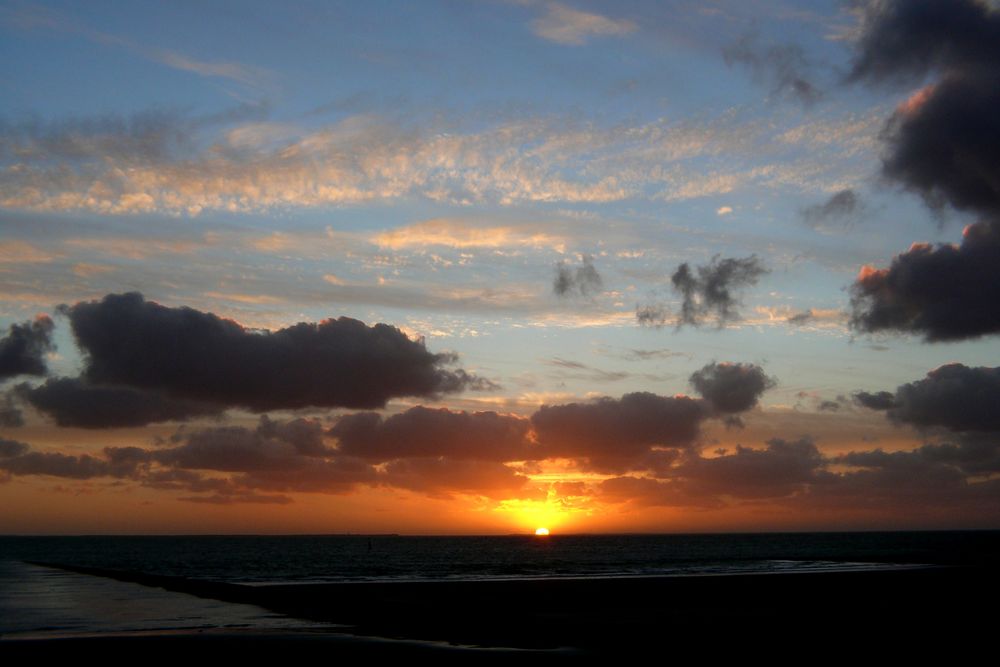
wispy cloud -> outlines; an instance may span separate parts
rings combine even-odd
[[[208,62],[168,49],[156,48],[141,44],[129,38],[97,30],[63,13],[49,8],[26,4],[13,9],[0,9],[0,20],[24,30],[44,30],[81,36],[89,41],[126,50],[145,59],[176,69],[195,73],[201,76],[225,79],[262,91],[274,89],[274,77],[268,70],[235,62]]]
[[[581,11],[556,2],[550,2],[545,5],[545,14],[535,19],[531,25],[533,32],[544,39],[563,45],[583,45],[590,39],[596,37],[623,36],[635,31],[638,27],[633,21],[626,19],[614,19],[598,14]]]
[[[443,246],[453,248],[494,248],[522,246],[536,248],[549,248],[560,252],[564,252],[567,239],[561,236],[539,231],[537,227],[530,229],[507,226],[480,226],[463,219],[435,218],[379,233],[372,239],[376,245],[394,250],[432,246]]]

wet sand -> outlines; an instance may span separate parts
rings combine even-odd
[[[250,586],[66,566],[67,570],[117,579],[220,600],[253,604],[289,616],[345,626],[336,632],[198,632],[39,640],[0,641],[0,654],[23,650],[33,655],[99,655],[109,651],[151,651],[158,655],[183,655],[188,651],[250,657],[287,655],[288,650],[322,650],[344,657],[433,655],[435,660],[469,661],[471,647],[487,647],[471,653],[480,662],[624,655],[694,656],[735,659],[751,656],[812,661],[830,657],[891,659],[939,657],[956,660],[981,644],[988,648],[997,626],[996,597],[1000,580],[992,569],[973,567],[933,567],[913,569],[809,573],[613,579],[566,579],[456,582],[364,583]]]

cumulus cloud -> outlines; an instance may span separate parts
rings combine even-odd
[[[997,332],[1000,325],[995,304],[1000,288],[1000,157],[995,138],[1000,135],[1000,118],[995,112],[1000,103],[1000,78],[996,66],[1000,53],[1000,14],[986,3],[969,0],[942,2],[896,0],[868,4],[851,78],[875,83],[917,81],[931,73],[938,77],[899,106],[885,129],[887,151],[882,165],[885,175],[920,195],[934,210],[948,206],[980,214],[983,219],[967,228],[960,247],[919,244],[894,259],[890,269],[864,268],[853,286],[854,326],[862,332],[886,330],[920,334],[928,341],[962,340]]]
[[[540,37],[559,44],[576,46],[585,44],[592,37],[623,36],[635,31],[637,27],[633,21],[626,19],[614,19],[599,14],[581,11],[557,2],[547,2],[545,6],[545,14],[532,22],[531,26],[534,33]]]
[[[417,406],[404,412],[384,418],[374,412],[358,413],[341,417],[328,433],[337,439],[339,452],[356,457],[380,461],[414,457],[447,457],[452,460],[513,461],[536,459],[529,437],[530,421],[524,418],[492,412],[466,412]]]
[[[967,227],[960,246],[946,245],[914,244],[908,251],[895,257],[888,269],[878,269],[867,266],[862,269],[851,289],[851,327],[860,332],[870,333],[889,331],[919,335],[929,342],[966,340],[1000,332],[1000,273],[1000,220],[984,220]]]
[[[762,367],[754,364],[744,363],[712,362],[690,376],[689,381],[698,393],[717,411],[723,413],[736,413],[748,410],[756,406],[761,395],[767,390],[776,385],[776,380],[766,375]]]
[[[787,95],[806,105],[810,105],[822,98],[822,93],[815,84],[811,82],[810,66],[801,47],[791,44],[773,44],[766,47],[759,45],[753,35],[745,35],[740,41],[723,49],[723,56],[727,65],[740,64],[749,68],[755,81],[771,86],[771,95]]]
[[[385,324],[368,325],[346,317],[296,325],[272,332],[253,332],[233,321],[186,307],[172,309],[144,299],[140,293],[108,295],[100,301],[82,302],[63,308],[87,361],[81,378],[94,385],[124,386],[162,392],[171,398],[259,410],[309,407],[381,408],[391,397],[430,396],[486,386],[486,382],[460,369],[448,370],[443,367],[456,361],[455,355],[429,353],[421,341],[413,341],[396,328]]]
[[[228,472],[239,472],[289,470],[301,468],[305,465],[304,458],[334,454],[326,448],[322,440],[323,428],[319,422],[300,419],[285,423],[276,423],[264,416],[255,429],[237,426],[225,426],[197,430],[182,436],[182,444],[172,447],[157,450],[153,456],[158,462],[182,469],[204,469]]]
[[[735,453],[712,458],[692,457],[676,470],[675,474],[683,481],[686,493],[693,495],[732,496],[743,498],[761,498],[786,496],[806,490],[806,485],[816,480],[818,474],[825,465],[824,459],[813,441],[809,437],[793,441],[777,438],[767,441],[765,450],[737,446]]]
[[[45,375],[47,371],[45,354],[56,349],[52,339],[54,323],[47,315],[39,315],[34,320],[10,325],[7,335],[0,340],[0,381],[20,375]]]
[[[602,290],[603,282],[601,277],[594,265],[592,256],[584,254],[581,258],[581,266],[575,267],[569,267],[563,260],[556,264],[553,291],[558,297],[566,297],[575,294],[582,296],[589,296]]]
[[[973,368],[957,363],[942,366],[928,373],[924,379],[899,386],[894,395],[887,392],[872,394],[861,392],[855,395],[856,399],[868,408],[887,410],[888,418],[898,423],[907,423],[921,428],[940,427],[957,432],[971,431],[1000,433],[1000,368],[977,367]]]
[[[744,258],[722,258],[716,256],[706,265],[697,266],[694,270],[686,263],[681,264],[671,278],[673,287],[683,297],[681,309],[677,319],[677,326],[688,325],[699,326],[708,318],[714,318],[719,326],[739,320],[741,316],[738,310],[740,304],[739,291],[756,284],[761,276],[769,271],[755,255]]]
[[[159,391],[123,386],[94,385],[79,378],[49,378],[42,385],[33,386],[23,383],[15,388],[14,394],[37,410],[52,418],[58,426],[97,429],[141,426],[153,423],[184,420],[195,417],[220,414],[224,408],[219,405],[192,400],[170,398]]]
[[[624,394],[620,399],[605,397],[591,402],[544,406],[532,415],[531,420],[539,445],[540,458],[560,457],[586,459],[589,468],[597,471],[618,472],[648,465],[647,458],[655,447],[688,448],[696,444],[701,423],[708,417],[706,408],[701,401],[684,396],[666,397],[644,392]]]

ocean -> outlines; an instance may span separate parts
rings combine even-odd
[[[251,605],[225,603],[130,583],[40,566],[35,562],[121,570],[255,586],[363,582],[467,581],[518,579],[628,578],[658,576],[757,574],[906,568],[927,565],[997,565],[1000,561],[1000,532],[876,532],[781,534],[645,535],[585,535],[457,537],[428,537],[385,535],[317,536],[154,536],[0,537],[0,636],[43,636],[204,628],[246,628],[277,629],[310,626],[308,622],[282,616]]]

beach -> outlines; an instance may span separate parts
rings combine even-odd
[[[159,655],[183,655],[191,651],[251,657],[280,656],[292,648],[321,649],[337,656],[415,656],[425,653],[447,660],[509,660],[544,656],[545,660],[584,656],[699,654],[730,659],[745,655],[793,657],[808,647],[803,657],[862,654],[888,657],[942,655],[958,656],[992,635],[996,614],[983,612],[971,603],[981,598],[990,609],[998,581],[997,573],[986,567],[923,567],[777,574],[460,581],[356,583],[254,586],[70,566],[71,571],[232,603],[247,604],[306,621],[331,624],[331,628],[166,631],[93,636],[0,639],[0,651],[5,655],[101,655],[111,651],[152,651]]]

